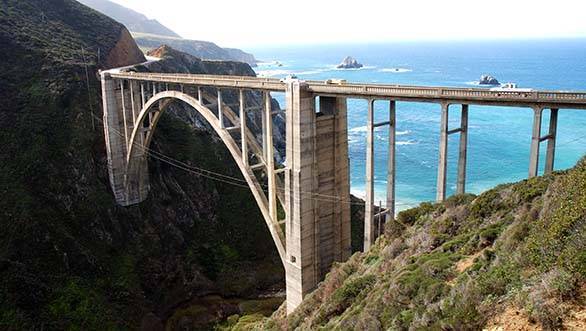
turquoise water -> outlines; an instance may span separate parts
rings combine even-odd
[[[515,82],[521,87],[537,89],[570,90],[586,91],[586,39],[569,40],[485,42],[404,43],[372,45],[331,45],[250,50],[260,59],[266,62],[255,69],[259,75],[280,78],[292,73],[301,79],[320,80],[339,78],[354,82],[391,83],[417,85],[472,87],[482,74],[492,74],[502,82]],[[531,109],[479,106],[470,106],[467,192],[479,193],[498,184],[520,180],[527,177],[531,136],[532,113]],[[440,105],[432,104],[397,102],[397,190],[398,210],[435,198],[438,153]],[[555,169],[571,168],[586,151],[586,111],[562,110],[559,116]],[[348,100],[351,176],[352,193],[362,196],[364,191],[366,123],[367,102],[363,100]],[[376,131],[375,154],[375,198],[384,202],[386,178],[388,127]],[[448,194],[455,192],[458,138],[456,133],[450,137],[448,152]],[[358,70],[338,70],[334,67],[348,54],[354,57],[366,67]],[[380,101],[375,104],[377,121],[384,121],[388,115],[388,102]],[[459,124],[460,106],[451,106],[450,111],[450,128],[457,128]],[[546,132],[550,115],[545,111],[542,132]],[[540,168],[543,169],[546,144],[542,143]],[[283,105],[285,96],[274,95]],[[280,61],[281,67],[271,61]]]

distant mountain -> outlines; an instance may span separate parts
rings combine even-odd
[[[142,14],[107,0],[77,0],[87,6],[105,14],[125,25],[132,33],[139,47],[144,51],[155,49],[162,45],[166,45],[204,60],[218,60],[235,61],[247,63],[252,66],[256,66],[257,62],[254,56],[239,49],[231,48],[223,48],[211,42],[203,41],[182,39],[179,35],[161,24],[156,20],[151,20]]]
[[[154,19],[149,19],[144,15],[128,8],[107,0],[77,0],[87,6],[105,14],[110,17],[123,24],[131,31],[154,34],[172,37],[180,37],[178,34],[163,25]]]
[[[253,55],[238,49],[230,48],[223,48],[212,42],[168,37],[156,35],[133,32],[133,36],[139,46],[144,50],[151,50],[157,48],[162,45],[167,45],[174,49],[184,52],[204,60],[212,60],[235,61],[247,63],[252,66],[256,66],[257,62]]]

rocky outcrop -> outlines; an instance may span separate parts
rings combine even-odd
[[[490,75],[483,75],[480,77],[479,84],[480,85],[500,85],[500,82],[494,77]]]
[[[359,63],[357,60],[350,56],[347,56],[340,64],[336,66],[336,68],[343,69],[351,69],[362,68],[363,66],[363,64]]]
[[[103,65],[105,69],[132,65],[137,63],[141,63],[146,61],[143,53],[137,46],[131,35],[125,27],[121,31],[120,36],[113,49],[107,54],[106,59]]]

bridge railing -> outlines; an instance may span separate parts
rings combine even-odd
[[[170,83],[190,85],[210,86],[232,88],[245,88],[265,90],[276,91],[285,91],[286,85],[277,79],[251,77],[243,76],[204,75],[182,74],[167,74],[147,73],[126,72],[122,73],[111,73],[112,78],[164,83]]]
[[[569,104],[586,104],[586,93],[582,92],[516,90],[493,90],[481,88],[468,88],[436,87],[393,85],[358,83],[329,83],[322,81],[307,81],[310,90],[317,94],[326,94],[343,95],[359,97],[369,97],[430,99],[430,101],[470,100],[497,102],[502,101],[528,103],[538,103],[557,102]],[[279,79],[247,76],[176,74],[168,74],[125,72],[111,74],[113,78],[169,83],[224,87],[229,88],[241,88],[260,89],[272,91],[285,91],[287,84]]]

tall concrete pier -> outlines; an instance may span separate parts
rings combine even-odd
[[[347,117],[347,98],[367,99],[366,191],[364,235],[364,250],[368,250],[385,228],[381,223],[394,221],[396,185],[396,112],[400,110],[399,102],[425,102],[438,104],[440,142],[438,151],[437,200],[442,202],[447,197],[448,136],[459,133],[456,193],[465,193],[470,105],[488,105],[524,107],[533,111],[534,119],[532,136],[528,137],[529,159],[529,177],[538,175],[540,143],[547,141],[545,173],[553,171],[559,109],[586,109],[586,93],[545,91],[494,91],[479,89],[360,84],[332,81],[325,82],[226,76],[144,73],[111,71],[102,73],[104,126],[111,186],[117,202],[124,206],[136,204],[147,198],[150,189],[147,164],[150,144],[159,119],[172,102],[181,102],[190,106],[210,125],[229,150],[254,196],[278,251],[286,272],[287,310],[292,312],[307,294],[312,291],[329,270],[333,262],[346,260],[350,255],[350,194]],[[386,205],[377,207],[374,200],[374,130],[377,126],[389,128]],[[270,95],[274,92],[286,93],[286,163],[277,169],[273,154],[273,113]],[[261,139],[247,127],[246,95],[251,92],[262,93],[264,100],[262,110]],[[388,119],[380,123],[374,123],[374,102],[388,102]],[[460,127],[451,129],[448,125],[450,109],[461,104]],[[225,90],[237,91],[239,102],[236,106],[225,104],[223,97]],[[542,115],[545,108],[550,110],[549,130],[545,136],[541,134]],[[277,211],[279,203],[285,212],[285,219],[279,219]]]

